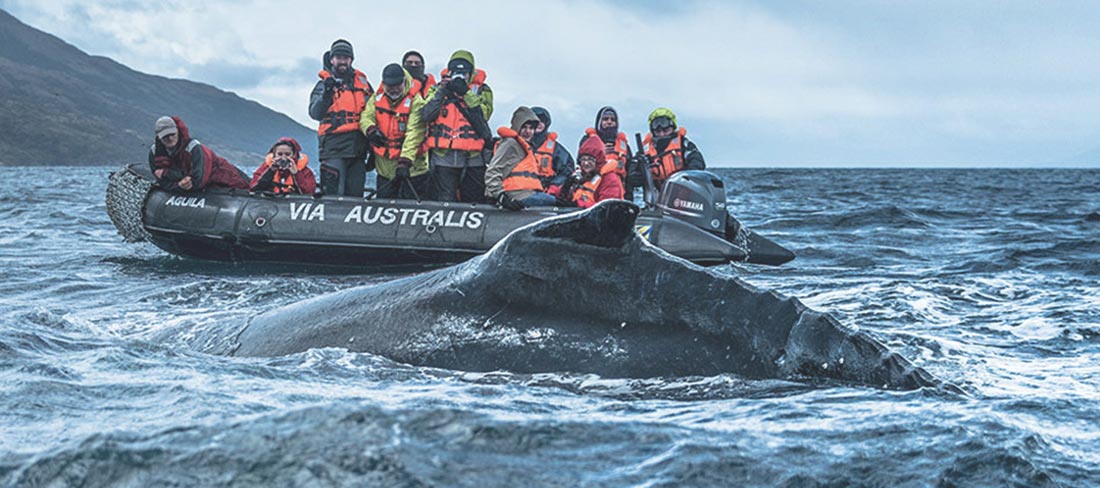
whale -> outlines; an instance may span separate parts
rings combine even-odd
[[[652,246],[634,229],[639,208],[626,200],[607,200],[583,212],[548,218],[513,231],[487,253],[460,264],[380,284],[357,287],[318,296],[261,313],[245,323],[230,345],[230,355],[268,357],[294,354],[317,348],[338,348],[376,355],[411,365],[475,372],[506,371],[517,373],[569,372],[623,378],[735,375],[746,378],[836,382],[900,390],[942,387],[944,383],[865,332],[843,324],[831,315],[810,309],[796,298],[754,286],[737,276],[695,265]]]

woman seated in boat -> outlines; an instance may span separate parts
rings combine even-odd
[[[582,208],[588,208],[603,200],[610,199],[622,199],[624,195],[624,188],[621,179],[613,166],[605,164],[605,148],[601,139],[596,136],[589,136],[583,142],[578,153],[578,171],[561,187],[561,192],[556,195],[558,204],[562,206],[576,206]]]
[[[308,166],[309,157],[301,152],[301,146],[294,138],[284,137],[278,140],[269,151],[265,160],[254,173],[251,182],[251,190],[255,192],[272,192],[278,194],[313,194],[316,188],[316,182],[314,174]]]
[[[249,187],[245,173],[190,136],[188,128],[178,116],[165,116],[158,119],[155,124],[155,141],[149,152],[148,162],[159,186],[170,191],[193,191],[209,187],[223,187],[245,189]]]

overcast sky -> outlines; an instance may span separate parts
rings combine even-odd
[[[305,108],[324,52],[336,37],[349,39],[356,49],[355,65],[377,85],[383,67],[411,48],[423,53],[432,72],[439,72],[454,49],[471,50],[497,96],[492,125],[505,125],[517,105],[542,105],[552,111],[553,127],[572,148],[601,105],[619,108],[627,132],[643,131],[648,112],[659,105],[673,109],[712,165],[927,166],[1050,165],[1100,157],[1100,2],[1020,1],[807,1],[755,2],[669,1],[409,2],[310,2],[289,0],[224,2],[182,1],[0,0],[0,6],[26,23],[57,36],[91,54],[105,55],[142,72],[205,82],[255,100],[314,128]]]

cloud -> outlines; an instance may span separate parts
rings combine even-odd
[[[602,104],[617,106],[629,132],[643,130],[647,113],[657,105],[672,108],[713,162],[738,164],[804,160],[817,164],[1042,162],[1088,150],[1100,127],[1100,99],[1092,94],[1100,78],[1100,46],[1093,33],[1098,7],[1089,2],[1029,3],[960,3],[937,0],[908,4],[871,0],[847,2],[744,2],[684,1],[669,9],[666,2],[548,0],[537,3],[485,1],[473,8],[442,1],[346,4],[337,9],[295,0],[206,3],[171,0],[156,3],[0,0],[0,6],[28,23],[59,36],[91,53],[109,56],[140,71],[210,83],[258,101],[310,126],[305,106],[323,53],[336,37],[348,38],[356,47],[356,66],[377,82],[381,68],[411,48],[423,53],[431,71],[439,72],[454,48],[473,50],[497,97],[494,123],[503,124],[517,104],[549,107],[564,142],[576,140]]]

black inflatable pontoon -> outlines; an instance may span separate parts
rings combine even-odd
[[[107,209],[120,232],[130,241],[146,239],[167,252],[188,257],[225,261],[304,262],[344,266],[392,264],[455,263],[485,252],[512,230],[541,219],[577,209],[542,207],[517,212],[500,209],[491,205],[428,201],[388,200],[325,196],[276,196],[239,191],[214,189],[187,194],[170,193],[155,187],[145,165],[132,165],[112,174],[107,192]],[[666,186],[661,203],[653,209],[643,211],[637,220],[637,231],[653,244],[674,255],[703,265],[739,262],[778,265],[795,258],[792,252],[746,229],[726,213],[721,179],[707,172],[692,171],[676,175]]]

